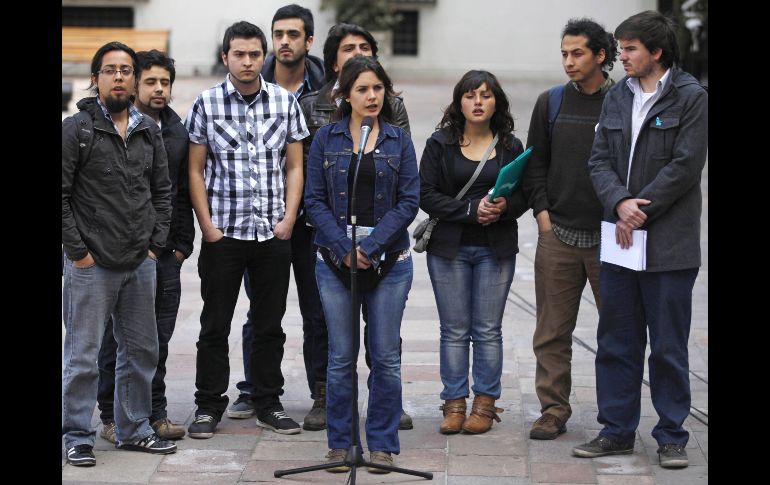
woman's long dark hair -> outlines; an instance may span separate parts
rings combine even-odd
[[[506,148],[511,149],[513,141],[514,121],[510,111],[510,105],[507,97],[496,77],[490,72],[482,70],[471,70],[466,73],[454,87],[452,101],[446,108],[437,129],[448,128],[450,132],[450,143],[462,143],[465,124],[465,118],[462,112],[461,100],[464,94],[478,88],[485,82],[495,97],[495,112],[490,120],[490,127],[493,133],[498,135],[500,140]]]
[[[349,59],[345,63],[343,68],[339,77],[339,88],[333,92],[333,97],[342,100],[337,111],[344,117],[350,115],[352,111],[352,107],[349,102],[344,99],[349,96],[356,80],[362,72],[372,71],[384,85],[385,89],[385,93],[383,103],[380,114],[386,122],[391,123],[393,122],[392,98],[398,95],[393,89],[393,85],[391,80],[382,66],[374,57],[368,56],[356,56]]]

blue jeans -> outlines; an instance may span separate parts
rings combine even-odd
[[[691,322],[692,304],[692,292],[699,268],[664,272],[638,272],[603,262],[600,274],[600,288],[602,305],[597,333],[596,379],[597,385],[598,422],[605,426],[599,434],[615,442],[632,443],[640,420],[641,406],[641,390],[648,331],[650,340],[649,377],[652,403],[660,419],[651,433],[659,445],[670,444],[686,445],[690,434],[681,426],[689,412],[691,400],[689,381],[688,341]]]
[[[369,330],[368,337],[372,362],[370,390],[365,428],[369,451],[400,452],[398,433],[402,397],[399,346],[400,327],[408,293],[411,288],[413,276],[412,257],[396,262],[390,271],[373,290],[358,295],[355,307],[359,308],[363,299],[368,305]],[[327,438],[329,448],[347,448],[351,445],[350,438],[352,419],[351,401],[357,401],[358,392],[351,387],[351,373],[356,368],[360,338],[360,326],[351,329],[351,311],[350,292],[322,260],[318,260],[316,266],[316,276],[328,328],[329,354],[327,376]]]
[[[180,272],[182,264],[178,261],[173,251],[163,251],[158,258],[157,267],[157,288],[155,302],[155,312],[158,335],[159,353],[158,362],[152,382],[152,411],[150,422],[167,417],[167,400],[165,394],[166,363],[169,343],[174,331],[180,301],[181,291]],[[113,332],[113,321],[109,318],[104,334],[98,358],[99,376],[97,401],[102,422],[106,423],[114,420],[115,368],[116,364],[117,346]]]
[[[473,341],[473,391],[475,395],[486,395],[497,399],[501,396],[502,352],[502,319],[515,269],[515,256],[504,260],[497,260],[489,247],[461,246],[455,259],[427,254],[427,264],[439,314],[440,324],[440,374],[444,388],[440,395],[442,400],[469,397],[469,344]]]
[[[328,356],[327,351],[327,330],[315,277],[316,249],[312,241],[314,232],[312,227],[306,225],[306,215],[301,215],[295,223],[291,239],[292,253],[292,264],[300,311],[303,321],[303,354],[307,379],[312,399],[319,397],[315,391],[315,382],[325,382]],[[242,328],[242,349],[244,365],[244,380],[238,382],[237,387],[242,394],[253,395],[257,392],[252,382],[250,366],[251,344],[253,333],[253,327],[250,309],[247,313],[247,319]],[[250,284],[247,273],[244,273],[244,284],[246,295],[250,295]]]
[[[111,316],[114,323],[114,333],[117,344],[117,360],[115,382],[115,399],[119,404],[115,409],[116,434],[119,442],[133,442],[154,433],[148,419],[151,413],[151,382],[155,373],[158,357],[158,340],[154,308],[156,281],[156,262],[148,257],[135,270],[112,270],[96,265],[86,268],[74,268],[71,260],[65,259],[63,298],[63,318],[66,330],[64,346],[64,366],[62,382],[62,407],[63,423],[62,430],[67,448],[81,444],[94,445],[95,431],[90,424],[96,401],[98,374],[97,360],[106,322]]]

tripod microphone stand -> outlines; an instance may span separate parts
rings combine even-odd
[[[286,475],[322,470],[346,466],[350,468],[348,483],[355,485],[356,481],[356,468],[361,467],[375,468],[388,471],[417,476],[432,480],[433,474],[429,472],[422,472],[388,465],[376,464],[364,460],[361,448],[358,444],[360,435],[357,405],[358,401],[357,363],[354,359],[351,363],[351,413],[350,444],[343,461],[332,462],[323,464],[284,470],[278,470],[274,471],[274,477],[279,478]],[[350,208],[350,218],[352,233],[350,275],[351,279],[350,288],[351,336],[359,335],[360,324],[357,300],[357,251],[356,247],[357,231],[355,208],[356,191],[360,164],[368,136],[374,123],[371,117],[365,117],[362,122],[361,142],[359,148],[352,186]],[[358,338],[351,338],[351,355],[355,355],[360,342]]]

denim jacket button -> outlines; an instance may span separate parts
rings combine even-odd
[[[328,160],[325,160],[323,166],[325,169],[328,168],[329,164]]]
[[[383,195],[380,193],[378,193],[376,197],[378,200],[382,200],[383,199]]]
[[[380,152],[380,150],[379,149],[375,149],[375,153],[379,154]]]
[[[378,176],[381,177],[385,176],[384,175],[384,173],[385,172],[382,171],[378,172]]]

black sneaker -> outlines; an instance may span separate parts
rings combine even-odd
[[[196,416],[194,421],[189,425],[187,433],[189,437],[195,438],[204,439],[213,437],[215,428],[219,422],[214,417],[204,414]]]
[[[96,463],[95,456],[92,451],[93,447],[90,445],[83,444],[79,445],[76,445],[68,449],[66,459],[69,464],[75,466],[94,466]]]
[[[297,434],[301,432],[300,425],[287,415],[281,407],[270,411],[263,411],[258,414],[256,424],[259,426],[270,429],[280,434]]]
[[[614,442],[603,436],[599,436],[591,441],[575,447],[573,449],[573,455],[580,457],[586,457],[591,458],[609,455],[626,454],[632,454],[634,445],[633,442],[624,444]]]
[[[148,436],[133,443],[119,443],[116,448],[132,451],[140,451],[155,454],[169,454],[177,452],[177,445],[171,441],[160,439],[154,432]]]
[[[660,460],[660,466],[666,468],[680,468],[687,467],[689,464],[688,458],[684,446],[675,444],[666,444],[658,448],[657,452]]]

